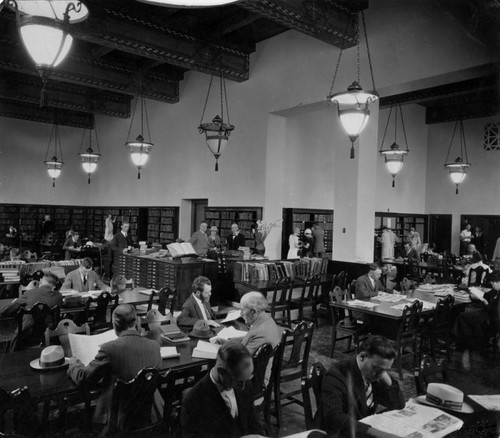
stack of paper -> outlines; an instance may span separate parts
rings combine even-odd
[[[377,306],[379,304],[375,303],[372,303],[368,301],[364,301],[355,299],[355,300],[348,301],[347,304],[351,306],[361,307],[368,308],[373,308]]]
[[[196,347],[192,353],[192,358],[197,358],[216,359],[218,350],[220,346],[216,344],[212,344],[209,342],[199,340]]]
[[[160,350],[161,355],[162,359],[178,357],[180,356],[180,353],[178,353],[176,347],[161,347]]]
[[[235,338],[239,338],[243,337],[248,333],[245,331],[238,330],[233,327],[226,327],[219,331],[216,336],[217,338],[221,338],[227,340]]]
[[[402,294],[392,294],[384,292],[378,292],[377,296],[370,298],[373,300],[377,300],[383,302],[396,302],[401,301],[401,300],[406,298],[406,296]]]

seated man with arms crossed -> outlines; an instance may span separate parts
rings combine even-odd
[[[220,325],[215,320],[215,315],[210,306],[210,299],[212,287],[209,279],[200,275],[193,281],[192,288],[192,293],[183,304],[181,308],[181,313],[177,319],[177,324],[183,326],[193,326],[199,320],[205,320],[212,327],[219,327]]]
[[[94,423],[107,423],[111,407],[112,385],[118,379],[128,381],[134,378],[141,369],[148,367],[160,367],[162,362],[159,343],[141,336],[136,328],[137,320],[135,308],[129,304],[121,304],[113,311],[112,318],[113,327],[118,338],[102,345],[94,360],[92,360],[86,368],[77,358],[72,357],[69,364],[68,374],[76,384],[80,384],[91,377],[98,367],[108,366],[111,372],[111,381],[109,387],[99,397],[94,415]],[[118,424],[122,424],[124,419],[119,417]]]
[[[75,290],[79,292],[87,292],[90,290],[96,290],[111,291],[111,288],[102,281],[97,273],[92,270],[93,265],[92,261],[88,256],[81,261],[79,268],[68,273],[60,290]]]
[[[355,356],[335,363],[326,373],[322,383],[321,401],[322,405],[322,418],[316,418],[315,421],[321,429],[332,434],[338,434],[342,437],[394,437],[392,435],[373,428],[357,421],[375,413],[378,403],[391,410],[404,408],[405,402],[397,381],[393,380],[387,372],[392,366],[396,353],[391,343],[385,338],[381,336],[371,336],[362,345],[359,353]]]
[[[243,337],[239,339],[252,356],[257,351],[259,347],[265,344],[270,344],[273,348],[280,343],[283,330],[278,327],[270,315],[266,311],[268,303],[263,294],[259,292],[251,291],[242,296],[240,303],[241,307],[241,316],[244,318],[245,322],[250,328],[247,334]],[[219,337],[212,340],[220,344],[227,342]]]
[[[190,391],[182,402],[181,416],[182,438],[236,438],[251,434],[263,434],[263,429],[256,415],[253,402],[253,388],[251,382],[253,371],[253,360],[247,349],[240,342],[230,341],[220,347],[215,365]]]

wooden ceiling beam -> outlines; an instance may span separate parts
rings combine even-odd
[[[76,54],[68,57],[58,68],[53,70],[50,77],[51,79],[97,89],[130,95],[136,95],[139,91],[139,75],[133,71],[120,65],[108,62],[94,60]],[[142,77],[142,93],[145,97],[169,103],[176,103],[179,99],[179,82],[157,73],[151,73]],[[26,53],[21,48],[4,44],[0,53],[0,69],[20,73],[38,76],[33,64]]]
[[[84,22],[72,26],[72,35],[78,39],[114,49],[141,57],[158,61],[186,69],[212,74],[218,72],[218,63],[214,62],[222,50],[222,63],[224,76],[229,79],[241,82],[247,80],[249,76],[249,57],[248,53],[214,43],[203,41],[186,34],[164,28],[147,21],[147,17],[140,17],[118,9],[108,9],[92,4],[89,18]]]
[[[48,106],[52,107],[92,113],[95,112],[115,117],[126,118],[130,117],[131,101],[131,96],[122,94],[109,92],[65,83],[58,81],[49,80],[47,85],[48,99]],[[39,78],[32,75],[0,71],[0,98],[35,104],[39,103],[41,86]]]
[[[258,15],[262,18],[268,19],[286,27],[300,32],[335,46],[347,48],[356,45],[355,24],[358,16],[340,2],[325,0],[244,0],[237,5]],[[357,10],[367,9],[368,5],[367,0],[355,1]]]
[[[0,99],[0,117],[6,117],[32,121],[52,124],[56,122],[61,125],[79,128],[92,128],[93,123],[91,114],[83,112],[68,110],[66,109],[63,111],[51,108],[40,108],[38,105],[4,99]]]
[[[235,13],[228,17],[220,21],[215,24],[210,26],[210,32],[215,35],[219,35],[223,37],[232,33],[262,18],[259,15],[243,9],[238,9]]]

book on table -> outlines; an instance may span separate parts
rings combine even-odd
[[[68,338],[72,353],[72,356],[78,359],[86,366],[94,359],[102,345],[110,341],[117,339],[117,336],[114,330],[110,330],[103,333],[92,336],[68,333]]]
[[[198,255],[195,250],[191,243],[187,242],[182,242],[184,243],[172,243],[167,245],[167,247],[172,257],[176,258],[186,256],[192,256],[197,257]]]
[[[162,332],[161,337],[166,340],[170,342],[177,343],[189,341],[188,335],[180,330],[176,324],[168,324],[164,325],[161,325],[160,328]]]
[[[199,340],[195,349],[193,350],[192,355],[193,358],[197,358],[216,359],[218,351],[221,345],[213,344],[209,342]]]
[[[177,348],[175,347],[170,347],[166,346],[160,348],[161,358],[164,359],[178,357],[180,357],[180,353],[177,352]]]
[[[403,410],[395,410],[373,415],[359,421],[381,431],[401,437],[412,438],[440,438],[460,429],[463,425],[463,421],[436,408],[424,406],[414,403],[408,402]]]

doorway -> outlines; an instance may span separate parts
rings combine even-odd
[[[196,199],[192,201],[192,213],[191,230],[191,234],[198,230],[201,222],[205,220],[205,210],[208,206],[208,199]]]

